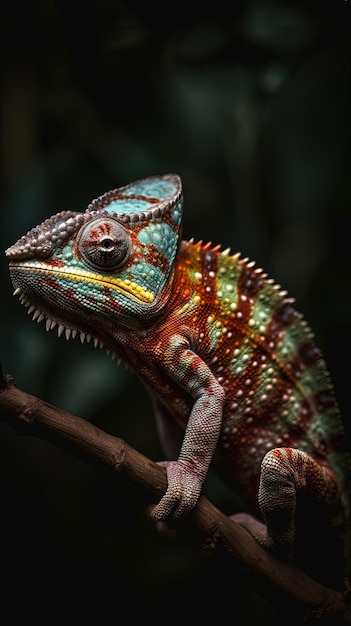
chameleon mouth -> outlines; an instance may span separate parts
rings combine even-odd
[[[83,331],[78,327],[60,321],[51,317],[47,312],[43,311],[31,302],[19,286],[13,291],[13,296],[18,296],[21,304],[28,309],[27,314],[32,314],[32,320],[39,323],[45,320],[45,327],[47,332],[57,328],[57,333],[58,337],[64,336],[66,340],[79,338],[82,344],[87,343],[92,343],[95,348],[106,349],[107,355],[117,360],[118,364],[120,364],[121,360],[116,352],[107,348],[102,340],[95,336],[87,332]]]
[[[10,269],[25,271],[29,271],[44,275],[54,275],[71,280],[87,283],[93,285],[97,285],[102,288],[114,290],[133,298],[139,302],[147,304],[151,303],[154,299],[154,295],[142,286],[131,280],[111,276],[107,277],[103,275],[78,268],[72,269],[61,267],[51,267],[41,261],[34,264],[27,265],[23,263],[18,263],[10,262]]]

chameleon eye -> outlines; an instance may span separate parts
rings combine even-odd
[[[126,230],[120,223],[113,219],[109,218],[97,218],[82,228],[78,241],[78,248],[82,257],[91,267],[101,270],[113,270],[125,265],[129,257],[131,249],[131,241],[129,235]]]

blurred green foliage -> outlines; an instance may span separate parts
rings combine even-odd
[[[41,220],[62,209],[83,210],[89,201],[104,192],[144,176],[174,171],[182,175],[185,197],[184,237],[213,241],[252,258],[297,299],[297,308],[304,312],[328,361],[345,421],[350,434],[349,356],[350,352],[350,84],[350,2],[334,0],[316,2],[243,0],[235,3],[145,3],[136,1],[14,1],[1,8],[2,104],[2,169],[0,235],[2,251]],[[41,621],[99,619],[102,624],[112,615],[166,623],[171,616],[180,620],[227,619],[228,610],[236,624],[280,624],[279,611],[234,578],[234,573],[190,542],[172,544],[159,537],[134,494],[116,480],[42,441],[18,437],[3,424],[0,429],[1,560],[6,579],[1,606],[10,610],[13,620],[25,616]],[[22,389],[90,420],[127,441],[155,460],[162,458],[148,396],[139,381],[92,347],[64,341],[31,322],[12,294],[5,255],[0,262],[1,300],[0,361]],[[239,504],[213,476],[207,485],[211,499],[229,513]]]

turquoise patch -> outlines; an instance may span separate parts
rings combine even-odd
[[[138,238],[141,243],[148,246],[152,245],[156,247],[159,252],[169,261],[172,261],[174,257],[177,243],[177,235],[167,223],[153,222],[147,226],[139,233]]]
[[[155,207],[158,202],[163,202],[172,199],[177,190],[176,186],[171,181],[160,179],[146,179],[145,181],[132,185],[126,189],[118,191],[124,198],[113,200],[103,208],[108,212],[131,214],[149,209]]]
[[[147,263],[140,263],[133,266],[132,272],[133,280],[153,293],[156,293],[158,287],[164,283],[165,277],[163,272],[159,268],[154,266]]]
[[[131,186],[126,192],[138,195],[143,195],[153,199],[157,198],[161,201],[164,201],[173,197],[177,190],[176,186],[172,182],[168,180],[162,179],[147,179],[137,184]]]
[[[182,201],[180,201],[175,207],[172,213],[172,217],[176,224],[179,226],[182,220]]]
[[[140,211],[144,211],[150,209],[153,205],[149,202],[145,200],[139,199],[119,199],[113,201],[104,207],[104,210],[110,213],[119,213],[132,214]]]

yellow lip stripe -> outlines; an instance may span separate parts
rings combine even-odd
[[[53,274],[62,279],[66,278],[76,281],[87,282],[111,289],[115,289],[123,293],[127,293],[133,296],[138,300],[143,302],[150,303],[155,299],[152,293],[136,283],[128,279],[123,280],[118,277],[110,277],[106,280],[106,276],[89,272],[85,270],[65,268],[51,268],[43,262],[29,265],[11,263],[12,267],[16,266],[18,269],[23,270],[47,274]]]

